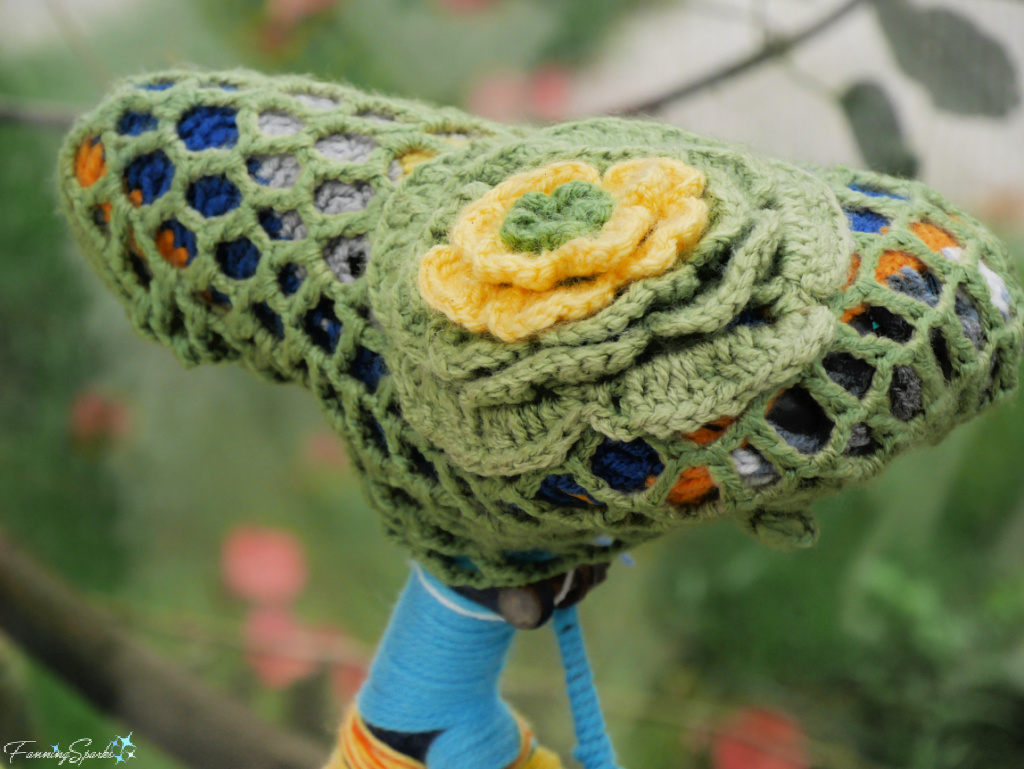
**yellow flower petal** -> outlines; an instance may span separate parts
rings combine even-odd
[[[488,330],[481,309],[491,297],[493,286],[476,281],[467,262],[451,246],[436,246],[427,253],[421,262],[418,278],[418,285],[420,292],[434,308],[444,313],[453,321],[474,332],[482,332]]]
[[[474,332],[488,331],[506,342],[517,341],[560,322],[576,320],[592,315],[613,301],[619,289],[636,280],[662,274],[699,241],[709,221],[708,205],[698,197],[704,193],[705,177],[698,171],[670,158],[641,158],[613,164],[602,177],[595,168],[579,161],[560,162],[511,177],[465,209],[452,229],[449,245],[435,246],[421,259],[418,284],[425,301],[453,321]],[[500,229],[510,209],[522,195],[533,191],[549,194],[561,184],[576,180],[598,183],[612,195],[617,207],[597,235],[575,238],[556,249],[536,254],[512,252],[500,238]]]
[[[702,173],[677,161],[666,158],[639,158],[615,164],[605,172],[602,186],[626,205],[641,205],[658,213],[663,212],[663,206],[670,205],[684,197],[698,197],[703,194],[705,178]]]

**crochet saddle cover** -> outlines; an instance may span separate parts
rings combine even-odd
[[[60,157],[61,200],[79,243],[140,332],[165,344],[186,364],[236,360],[265,377],[309,388],[342,438],[388,533],[449,585],[515,586],[597,562],[677,526],[728,516],[772,545],[809,545],[817,532],[806,508],[818,496],[877,474],[893,455],[939,437],[1015,389],[1022,342],[1021,289],[1004,247],[978,222],[920,183],[844,168],[799,166],[754,156],[742,148],[655,123],[603,118],[539,128],[505,127],[463,113],[297,77],[174,71],[127,80],[72,130]]]

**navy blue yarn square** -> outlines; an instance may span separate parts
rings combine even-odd
[[[521,551],[505,551],[502,555],[506,562],[516,564],[542,563],[551,561],[557,559],[556,555],[548,551],[536,549]]]
[[[284,337],[284,326],[281,316],[272,310],[267,303],[261,302],[253,305],[253,312],[261,324],[266,329],[277,338],[280,339]]]
[[[178,133],[188,149],[192,151],[199,151],[215,148],[232,148],[237,143],[239,134],[236,121],[236,111],[228,107],[218,106],[199,106],[190,110],[183,115],[178,124]]]
[[[295,293],[301,285],[303,278],[298,265],[294,264],[288,264],[279,272],[278,281],[282,291],[285,296],[289,296]]]
[[[232,308],[232,303],[227,295],[211,287],[208,288],[206,293],[209,300],[212,304],[228,309]]]
[[[768,307],[747,307],[731,320],[727,327],[729,330],[739,326],[758,327],[769,325],[772,321]]]
[[[566,507],[573,507],[578,508],[603,504],[593,498],[584,488],[580,486],[570,474],[554,474],[546,477],[542,482],[536,498],[547,502]]]
[[[267,177],[259,175],[259,171],[263,163],[258,158],[250,158],[246,164],[247,170],[251,177],[258,183],[262,185],[269,185],[271,180]]]
[[[222,215],[238,207],[241,201],[241,195],[237,186],[223,175],[201,177],[190,184],[187,193],[187,200],[190,206],[206,217],[213,217]]]
[[[430,748],[435,740],[444,732],[440,729],[431,731],[415,732],[408,732],[384,729],[364,722],[367,729],[380,741],[400,754],[421,764],[426,764],[426,758]]]
[[[846,209],[846,213],[851,230],[857,232],[879,234],[883,228],[888,227],[890,223],[888,219],[874,212],[866,210],[854,210]]]
[[[260,224],[268,235],[273,239],[279,240],[284,238],[280,235],[284,224],[279,216],[271,209],[265,209],[260,211],[258,216]]]
[[[862,194],[873,197],[881,197],[899,200],[907,200],[907,198],[887,191],[877,190],[866,188],[855,185],[850,185],[849,189],[853,190]]]
[[[306,330],[314,344],[329,353],[333,353],[336,349],[344,325],[339,321],[334,312],[332,301],[322,297],[317,307],[309,311],[305,317]]]
[[[451,563],[464,571],[476,572],[480,570],[477,567],[468,556],[456,556],[451,558]]]
[[[648,478],[658,476],[665,470],[658,454],[651,446],[641,439],[625,442],[605,438],[595,451],[591,460],[591,467],[595,475],[605,481],[614,489],[625,492],[639,491],[647,487]]]
[[[218,244],[216,258],[224,274],[234,279],[246,279],[251,277],[255,274],[260,258],[260,253],[256,246],[247,238],[243,237],[235,240]]]
[[[136,136],[156,128],[158,124],[158,119],[150,113],[144,113],[131,111],[127,111],[120,118],[117,125],[118,134]]]
[[[170,230],[173,234],[174,240],[173,242],[174,248],[184,248],[189,256],[186,265],[191,264],[197,253],[197,242],[195,234],[174,218],[165,222],[160,229],[161,231]]]
[[[160,150],[149,153],[138,157],[129,164],[125,172],[125,183],[129,193],[141,192],[141,204],[150,204],[168,191],[174,177],[175,167],[166,154]]]
[[[375,392],[382,377],[388,373],[387,367],[381,355],[359,345],[350,372],[355,378],[367,385],[371,393]]]
[[[164,91],[174,86],[174,82],[170,81],[160,81],[139,86],[142,90],[157,91]]]

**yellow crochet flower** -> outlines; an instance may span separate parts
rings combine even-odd
[[[674,160],[660,157],[627,160],[609,167],[603,176],[591,165],[577,161],[558,162],[511,177],[464,210],[452,228],[449,245],[434,246],[422,259],[419,270],[419,291],[429,305],[474,333],[488,331],[506,342],[518,341],[557,323],[588,317],[611,303],[619,289],[630,282],[662,274],[699,241],[708,224],[708,206],[701,198],[706,180],[701,172]],[[576,236],[550,250],[528,251],[514,250],[502,237],[502,227],[514,205],[527,193],[550,195],[569,182],[586,182],[600,187],[614,202],[614,210],[596,233]]]

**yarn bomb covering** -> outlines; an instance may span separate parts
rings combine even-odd
[[[524,584],[585,563],[597,563],[672,528],[728,516],[773,546],[810,545],[817,533],[806,507],[818,496],[876,475],[891,457],[916,444],[931,442],[1015,389],[1022,342],[1021,289],[1004,247],[978,222],[920,183],[844,168],[798,167],[657,123],[601,118],[541,128],[506,127],[461,112],[295,77],[173,71],[126,81],[73,129],[59,158],[62,205],[83,250],[141,332],[169,347],[185,364],[237,360],[270,380],[297,383],[311,390],[349,450],[386,531],[445,582],[479,587]]]

